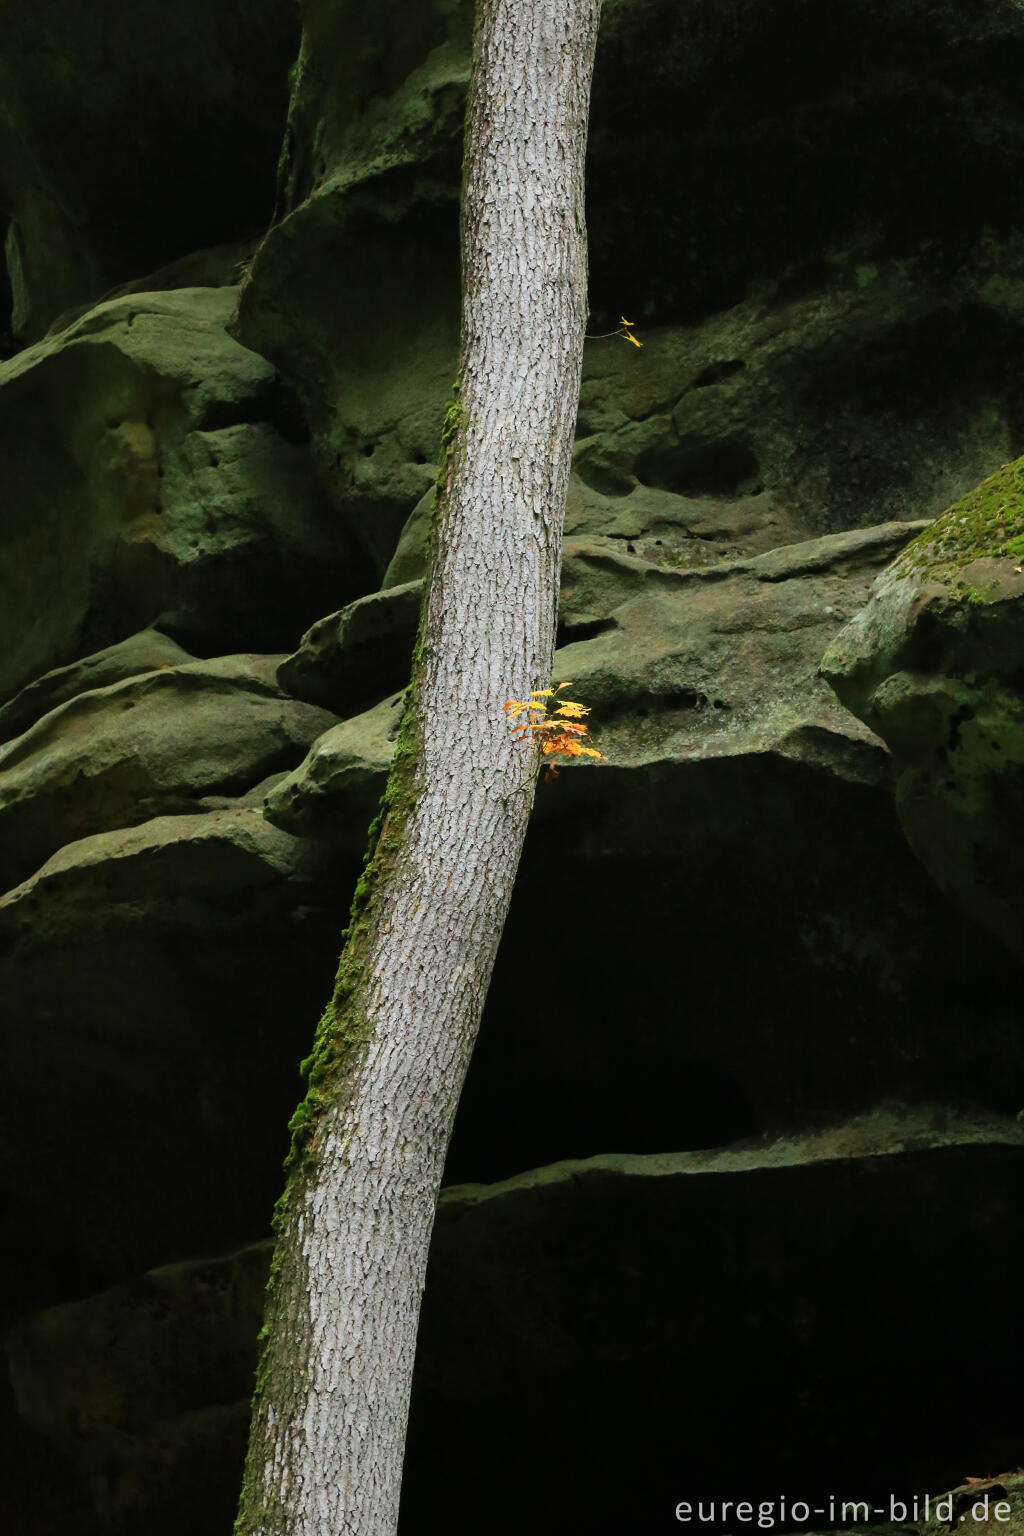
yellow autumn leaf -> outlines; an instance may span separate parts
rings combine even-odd
[[[572,684],[567,679],[554,687],[534,690],[527,701],[507,700],[504,709],[509,715],[514,745],[528,745],[538,750],[541,758],[587,756],[600,759],[603,755],[596,749],[583,744],[589,737],[589,730],[582,718],[590,713],[590,708],[577,701],[561,700],[548,715],[548,699]]]
[[[624,317],[620,316],[620,324],[628,328],[634,326],[635,322],[628,320]]]
[[[638,348],[642,348],[643,344],[638,341],[636,337],[627,331],[623,334],[623,338],[631,343]]]

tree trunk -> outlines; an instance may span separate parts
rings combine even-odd
[[[587,302],[584,173],[589,94],[601,0],[479,0],[464,160],[461,382],[446,421],[428,580],[407,708],[371,857],[357,892],[332,1002],[322,1018],[309,1064],[309,1094],[295,1115],[287,1185],[275,1217],[278,1236],[237,1532],[257,1536],[388,1536],[395,1531],[418,1318],[437,1195],[454,1115],[477,1030],[533,801],[537,767],[532,753],[514,749],[502,703],[548,683],[553,656],[564,509],[576,418]]]

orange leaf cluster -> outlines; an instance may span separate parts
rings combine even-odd
[[[571,684],[563,681],[556,687],[533,691],[527,701],[509,700],[503,706],[513,727],[513,737],[518,745],[536,746],[544,758],[584,756],[597,759],[603,758],[603,754],[587,744],[590,732],[581,719],[590,712],[588,707],[574,701],[564,700],[554,706],[550,715],[548,701]],[[556,776],[555,767],[548,763],[550,775]]]

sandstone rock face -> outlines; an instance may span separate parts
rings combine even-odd
[[[1020,1132],[1019,895],[1020,465],[967,493],[1024,450],[1024,137],[1018,104],[1024,13],[1006,0],[604,1],[588,172],[593,334],[633,315],[642,350],[608,337],[588,342],[566,527],[557,669],[586,704],[603,760],[543,783],[455,1132],[424,1313],[402,1528],[473,1532],[667,1530],[679,1499],[932,1489],[1020,1460],[1019,1321]],[[10,1377],[0,1381],[0,1525],[24,1536],[225,1535],[237,1486],[265,1236],[300,1078],[398,729],[445,412],[458,355],[458,168],[473,9],[468,0],[312,0],[253,9],[53,4],[38,17],[0,2],[0,200],[9,221],[0,297],[0,650],[0,1235]],[[994,932],[971,929],[944,889]]]
[[[174,293],[130,296],[101,305],[60,334],[27,349],[0,368],[0,500],[4,508],[5,600],[0,615],[0,695],[155,622],[187,647],[207,652],[251,648],[285,648],[333,599],[357,591],[361,572],[351,544],[331,513],[301,441],[302,421],[292,413],[272,365],[232,340],[224,329],[235,302],[233,289],[185,289]]]
[[[754,0],[697,0],[682,28],[675,0],[622,0],[604,7],[592,108],[589,219],[593,332],[609,331],[623,311],[640,322],[643,353],[608,338],[588,348],[570,531],[663,539],[666,522],[698,559],[859,525],[935,515],[1012,452],[1024,349],[1024,269],[1014,227],[1006,167],[1024,162],[1014,91],[999,65],[1023,45],[1024,18],[1000,0],[965,8],[947,1],[765,7]],[[305,0],[303,61],[294,81],[281,186],[282,217],[259,250],[241,294],[239,336],[293,377],[302,395],[321,472],[383,575],[402,527],[430,487],[446,399],[457,364],[457,159],[472,10],[469,0],[387,1],[379,31],[358,26],[352,0]],[[394,581],[417,576],[404,557]]]
[[[276,770],[289,767],[314,737],[334,720],[326,711],[286,698],[274,684],[278,658],[232,657],[162,669],[83,693],[60,706],[0,750],[0,878],[6,886],[18,883],[63,845],[90,833],[134,824],[163,813],[189,810],[205,794],[240,792]]]
[[[196,659],[170,638],[153,629],[148,629],[92,655],[47,673],[30,684],[0,709],[0,741],[6,741],[22,733],[51,710],[82,693],[149,672],[191,662]]]
[[[944,891],[1024,958],[1024,840],[1018,834],[1024,807],[1024,570],[1024,460],[1006,465],[939,518],[907,548],[877,582],[867,607],[842,630],[827,652],[821,669],[842,700],[888,742],[895,758],[897,805],[909,842]]]
[[[295,696],[344,714],[354,713],[359,703],[376,699],[390,688],[403,685],[409,677],[412,648],[417,629],[423,582],[416,580],[370,595],[319,621],[302,639],[298,651],[282,663],[278,675],[282,686]]]
[[[922,525],[890,524],[786,546],[742,560],[682,569],[625,553],[621,542],[608,536],[565,540],[560,616],[564,636],[590,635],[558,650],[554,672],[574,678],[574,691],[589,702],[607,767],[632,768],[775,753],[851,781],[877,786],[887,778],[888,764],[877,738],[838,706],[816,674],[820,656],[835,628],[861,608],[875,573]],[[268,795],[267,814],[276,824],[298,834],[347,840],[360,818],[351,814],[350,796],[364,809],[367,774],[382,791],[397,732],[396,698],[333,728],[314,743],[304,761]],[[379,654],[387,636],[387,654],[409,653],[415,626],[417,583],[386,590],[315,627],[278,673],[294,692],[344,708],[352,677],[372,677],[379,663],[354,664],[361,633],[367,628]],[[573,764],[573,777],[607,770],[595,764]],[[617,851],[627,857],[629,844],[623,837]]]
[[[268,821],[298,836],[319,838],[356,854],[365,846],[367,828],[383,793],[400,726],[404,694],[394,695],[372,709],[331,728],[318,737],[301,763],[272,787],[265,798],[264,811]]]

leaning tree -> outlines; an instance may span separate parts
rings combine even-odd
[[[512,890],[537,781],[534,755],[514,750],[502,704],[547,684],[553,657],[563,518],[576,417],[587,304],[584,172],[590,88],[601,0],[479,0],[465,138],[462,208],[463,298],[459,379],[445,424],[423,608],[404,720],[368,863],[356,893],[333,996],[319,1025],[308,1066],[309,1092],[292,1122],[293,1144],[276,1220],[277,1237],[237,1532],[245,1536],[385,1536],[395,1531],[420,1302],[443,1163]]]

